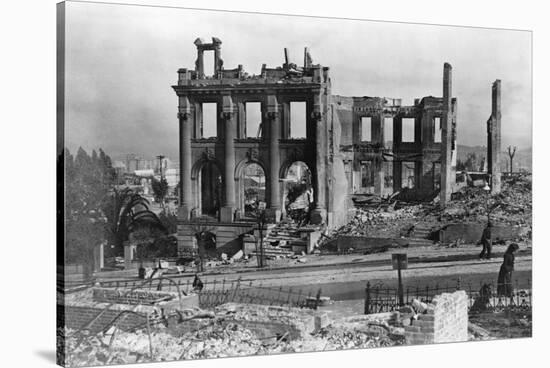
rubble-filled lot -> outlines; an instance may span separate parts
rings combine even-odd
[[[502,339],[528,337],[532,337],[532,315],[531,310],[515,312],[517,311],[504,310],[506,311],[494,312],[478,313],[470,315],[469,319],[473,328],[470,329],[470,340],[483,340]]]
[[[411,204],[396,202],[388,206],[380,206],[376,208],[365,208],[357,209],[356,214],[347,224],[330,232],[323,238],[322,245],[328,244],[330,240],[342,235],[348,235],[378,237],[400,237],[413,235],[414,227],[420,224],[425,228],[436,229],[447,223],[456,222],[463,222],[486,223],[488,210],[493,223],[504,225],[518,225],[527,227],[526,239],[530,237],[530,231],[532,220],[532,179],[530,175],[523,175],[503,179],[501,193],[492,195],[479,187],[465,187],[453,195],[453,199],[445,209],[441,209],[436,201],[431,203],[417,204]]]
[[[442,220],[447,221],[487,221],[487,208],[489,208],[491,220],[501,224],[531,226],[532,220],[532,177],[529,175],[521,175],[503,179],[501,194],[490,195],[480,188],[464,188],[454,196],[448,207],[442,213]]]
[[[402,344],[402,340],[399,336],[386,333],[391,329],[388,325],[371,327],[364,323],[335,322],[299,339],[290,340],[285,334],[268,338],[262,337],[238,323],[224,323],[223,318],[216,318],[210,325],[193,332],[189,332],[177,337],[161,326],[150,333],[150,339],[146,329],[130,333],[112,329],[106,333],[92,336],[87,336],[65,328],[67,361],[69,367],[111,364],[124,364],[142,362],[179,360],[284,353],[319,351],[390,346]]]
[[[434,307],[414,299],[411,304],[401,308],[397,311],[367,315],[362,314],[360,305],[344,309],[340,306],[321,308],[317,311],[306,309],[247,304],[229,303],[210,310],[201,310],[197,308],[182,310],[183,315],[197,318],[174,319],[169,318],[156,324],[149,329],[145,328],[130,332],[111,326],[107,331],[94,334],[67,328],[58,330],[58,342],[62,341],[60,335],[65,335],[67,367],[113,364],[121,364],[256,355],[397,346],[407,343],[406,330],[408,325]],[[472,313],[469,317],[468,337],[469,341],[531,336],[531,311],[514,312],[509,310],[502,312]],[[273,324],[283,325],[283,330],[273,328]],[[297,329],[301,332],[297,334],[290,332]],[[190,321],[198,324],[186,325]]]

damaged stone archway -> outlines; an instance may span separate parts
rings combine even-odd
[[[194,201],[193,206],[194,216],[206,216],[214,218],[218,217],[222,199],[222,193],[223,179],[220,168],[221,166],[219,162],[212,158],[203,157],[195,163],[192,169],[192,174],[191,178]]]
[[[236,193],[238,208],[239,218],[254,218],[254,213],[259,202],[266,202],[267,198],[267,173],[264,164],[258,160],[250,158],[246,158],[238,163],[235,169]]]
[[[309,212],[310,207],[314,202],[315,193],[313,185],[313,178],[310,166],[301,160],[289,160],[281,167],[280,176],[282,183],[281,187],[282,193],[281,197],[282,199],[282,211],[285,216],[294,209],[301,209]]]

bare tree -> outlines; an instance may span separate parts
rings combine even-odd
[[[513,171],[513,159],[515,155],[517,147],[515,146],[514,145],[513,150],[511,146],[508,146],[508,154],[510,158],[510,173],[514,172]]]

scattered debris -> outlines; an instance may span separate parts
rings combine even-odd
[[[328,325],[320,328],[316,333],[308,334],[300,339],[289,339],[288,332],[277,336],[261,336],[237,323],[227,322],[209,315],[205,318],[213,321],[205,327],[176,336],[161,327],[151,332],[150,339],[145,329],[131,333],[116,329],[116,334],[112,334],[114,330],[94,336],[83,336],[75,334],[75,330],[65,329],[67,358],[67,366],[73,367],[80,366],[139,363],[159,361],[181,360],[281,353],[306,352],[341,349],[377,347],[399,345],[399,340],[393,339],[389,333],[389,327],[381,324],[365,323],[338,324],[334,326]]]
[[[233,260],[240,260],[243,256],[243,252],[244,251],[240,250],[238,252],[234,254],[231,258]]]
[[[490,337],[490,332],[483,328],[469,321],[468,326],[468,332],[476,339],[489,339]]]

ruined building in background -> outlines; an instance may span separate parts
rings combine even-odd
[[[398,191],[407,198],[431,200],[439,194],[442,205],[449,201],[455,179],[456,155],[456,99],[452,97],[452,67],[446,63],[443,69],[443,97],[428,96],[415,100],[414,106],[403,106],[400,99],[377,97],[348,97],[332,95],[329,68],[313,63],[309,51],[305,49],[303,67],[290,63],[285,49],[285,62],[281,67],[269,68],[264,64],[259,75],[248,75],[240,65],[234,69],[225,69],[221,56],[221,41],[213,37],[211,43],[196,39],[197,58],[194,70],[178,69],[178,84],[173,87],[179,99],[178,114],[180,130],[180,167],[181,179],[179,240],[182,247],[193,246],[193,220],[202,215],[211,215],[210,228],[216,233],[218,246],[238,239],[241,234],[252,231],[253,219],[246,216],[245,186],[251,179],[246,170],[252,164],[264,173],[265,183],[256,190],[265,196],[267,222],[277,222],[284,216],[287,182],[293,163],[300,162],[308,168],[313,188],[311,222],[333,227],[345,223],[352,198],[370,195],[387,196]],[[260,109],[259,128],[252,135],[247,111],[255,104]],[[212,115],[216,132],[206,136],[204,123],[207,114]],[[205,70],[204,51],[214,51],[213,70]],[[301,129],[303,137],[294,134]]]

